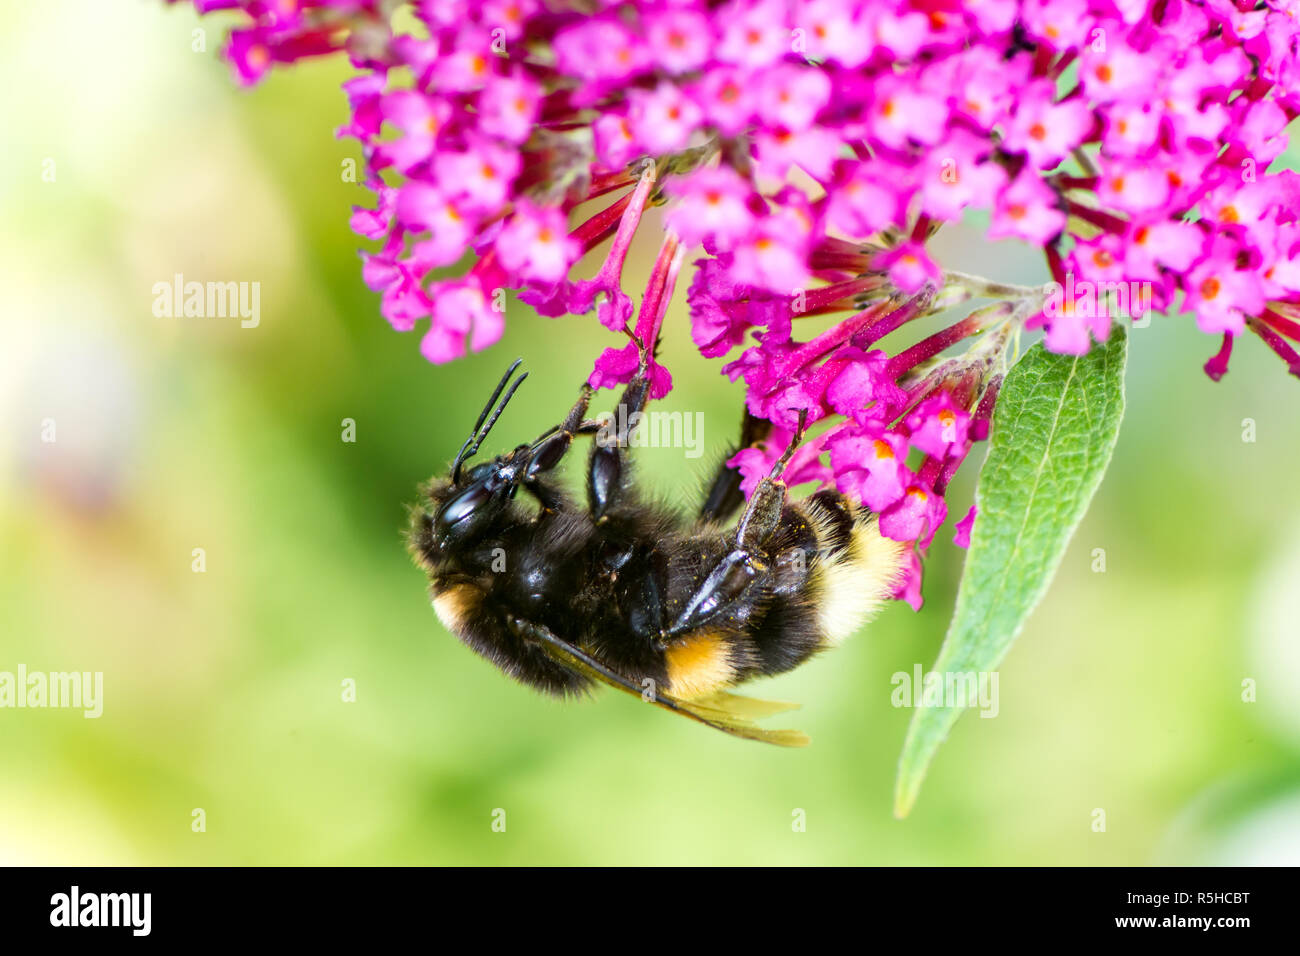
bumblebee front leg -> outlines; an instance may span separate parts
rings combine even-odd
[[[594,389],[585,383],[581,387],[579,397],[562,423],[541,436],[531,446],[522,479],[523,483],[538,499],[545,508],[552,510],[558,505],[558,498],[541,480],[543,475],[556,467],[567,453],[576,435],[594,433],[600,426],[600,422],[585,418]]]
[[[639,369],[627,386],[614,413],[612,420],[605,422],[594,443],[589,462],[588,477],[588,494],[591,517],[598,522],[602,521],[611,509],[619,503],[625,490],[625,450],[630,444],[648,401],[651,384],[646,357],[644,351]]]

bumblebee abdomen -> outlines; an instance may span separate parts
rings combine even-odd
[[[665,666],[669,692],[676,696],[688,699],[707,695],[720,688],[732,685],[741,679],[749,663],[744,657],[744,643],[736,639],[736,635],[717,630],[700,632],[670,646],[665,652]]]
[[[881,536],[874,513],[857,506],[834,491],[822,491],[805,500],[785,505],[770,553],[772,568],[766,589],[752,597],[751,615],[730,627],[706,628],[667,648],[665,660],[670,692],[684,698],[698,698],[756,676],[778,674],[795,668],[823,649],[837,645],[866,623],[893,593],[904,571],[907,546]]]
[[[823,646],[835,646],[850,636],[871,618],[892,595],[903,578],[908,545],[885,537],[880,533],[876,514],[854,504],[835,492],[821,492],[809,500],[806,506],[819,530],[820,538],[831,545],[822,550],[808,580],[807,594],[817,609],[817,623]]]
[[[774,674],[793,669],[820,650],[839,644],[866,623],[892,595],[903,574],[907,546],[881,536],[875,515],[833,491],[822,491],[803,501],[787,505],[782,520],[782,548],[774,556],[787,586],[778,586],[761,623],[751,636],[761,662],[759,673]]]

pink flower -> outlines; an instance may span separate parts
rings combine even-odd
[[[758,109],[761,119],[770,126],[797,133],[812,126],[821,110],[829,101],[831,94],[831,82],[823,70],[783,65],[767,71],[762,75]]]
[[[266,74],[273,62],[268,35],[261,29],[232,31],[225,53],[231,63],[240,82],[245,85],[251,85],[257,82]]]
[[[357,234],[369,239],[381,239],[387,234],[391,226],[396,203],[397,190],[381,186],[377,188],[378,198],[376,209],[372,210],[357,206],[353,206],[353,214],[350,220],[351,227]]]
[[[613,113],[607,113],[596,120],[593,126],[593,133],[596,155],[605,166],[612,168],[624,166],[634,158],[637,146],[627,117]]]
[[[415,232],[430,232],[432,237],[413,245],[414,258],[418,259],[424,270],[451,264],[460,258],[477,225],[470,211],[446,196],[435,187],[422,182],[412,182],[399,191],[396,203],[396,218],[405,228]]]
[[[786,180],[792,166],[797,166],[819,181],[829,180],[832,176],[838,139],[831,131],[813,128],[796,133],[783,128],[755,134],[755,154],[761,174],[779,180]]]
[[[987,437],[1006,343],[1017,328],[1044,328],[1047,349],[1081,355],[1112,331],[1106,298],[1077,289],[1059,301],[941,267],[947,223],[989,217],[984,239],[1016,239],[1038,250],[1056,281],[1141,286],[1140,308],[1193,313],[1195,325],[1218,338],[1205,372],[1221,379],[1237,339],[1249,332],[1295,374],[1300,367],[1300,175],[1269,169],[1287,148],[1287,129],[1300,110],[1300,22],[1287,4],[1121,0],[805,0],[626,0],[579,9],[538,0],[310,0],[196,0],[197,10],[234,10],[240,18],[224,50],[240,84],[256,84],[273,68],[344,50],[357,74],[343,84],[349,115],[337,135],[356,139],[369,198],[352,207],[351,227],[380,248],[362,253],[362,277],[392,327],[405,332],[428,320],[419,348],[431,361],[444,362],[497,341],[504,323],[484,291],[511,289],[544,316],[595,313],[584,329],[625,335],[635,308],[623,267],[637,233],[662,232],[633,334],[649,341],[688,333],[664,319],[685,247],[704,249],[689,283],[689,334],[696,347],[745,388],[745,407],[774,424],[771,441],[736,454],[748,490],[779,456],[801,415],[816,425],[787,467],[788,480],[834,485],[879,513],[882,533],[913,545],[899,596],[920,606],[920,554],[946,517],[948,486],[975,441]],[[622,339],[596,356],[590,382],[611,388],[636,374],[638,351]],[[917,324],[956,304],[991,296],[1002,303],[937,330]],[[587,253],[605,259],[592,279],[574,280],[573,265]],[[672,387],[667,371],[651,363],[654,396]],[[957,542],[968,540],[973,509],[957,526]]]
[[[451,48],[434,62],[430,78],[432,87],[443,93],[452,92],[469,92],[483,89],[492,79],[495,58],[490,46],[490,37],[478,31],[464,30],[457,34]]]
[[[1067,216],[1058,208],[1058,198],[1040,178],[1023,172],[1016,180],[1003,189],[998,198],[988,235],[992,239],[1012,237],[1022,239],[1041,245],[1046,244],[1064,229]]]
[[[379,103],[379,110],[384,120],[398,128],[402,133],[397,139],[380,144],[376,149],[376,162],[380,169],[390,165],[407,174],[413,167],[430,159],[436,147],[438,136],[451,117],[451,106],[441,98],[431,98],[410,90],[401,90],[383,96]]]
[[[921,592],[922,574],[922,567],[918,556],[915,551],[909,551],[903,577],[892,595],[896,599],[903,600],[915,611],[920,611],[924,604]]]
[[[1229,332],[1237,336],[1243,331],[1245,314],[1261,311],[1264,304],[1261,281],[1253,272],[1234,268],[1235,259],[1226,258],[1232,250],[1220,244],[1213,253],[1191,270],[1186,279],[1186,307],[1195,313],[1198,326],[1207,333]]]
[[[856,68],[868,59],[872,51],[872,45],[864,40],[863,5],[845,0],[811,0],[794,7],[793,28],[802,32],[797,34],[805,49],[806,56],[820,60],[829,60],[849,68]]]
[[[500,314],[490,308],[481,289],[474,280],[452,280],[438,285],[433,292],[432,324],[421,341],[421,351],[428,360],[438,365],[465,355],[467,340],[471,349],[478,351],[494,343],[500,338],[503,327]]]
[[[669,184],[668,191],[679,200],[668,214],[667,223],[691,246],[709,240],[717,250],[730,250],[737,241],[751,232],[755,225],[755,218],[749,207],[750,198],[755,195],[752,186],[729,166],[701,168]]]
[[[1059,103],[1054,102],[1054,87],[1046,81],[1042,81],[1023,91],[1019,105],[1007,131],[1006,143],[1009,149],[1026,152],[1031,165],[1040,169],[1051,169],[1061,162],[1076,146],[1080,145],[1092,129],[1094,121],[1092,112],[1085,101],[1078,98]]]
[[[718,19],[722,33],[721,41],[716,48],[716,55],[720,61],[752,68],[764,67],[776,61],[789,50],[790,31],[785,16],[786,4],[775,0],[741,0],[720,9]]]
[[[564,279],[580,252],[580,247],[567,233],[563,214],[557,209],[540,207],[527,200],[521,200],[498,236],[494,246],[504,267],[526,279],[546,283],[555,283]]]
[[[524,143],[531,134],[539,106],[539,85],[525,74],[516,76],[493,78],[485,87],[479,97],[480,130],[487,135],[517,145]]]
[[[942,277],[941,270],[928,255],[921,243],[905,242],[876,257],[875,263],[878,268],[885,270],[896,287],[901,291],[907,293],[916,293],[928,282],[939,284]]]
[[[645,69],[649,61],[646,49],[626,27],[612,16],[585,19],[561,30],[554,36],[553,45],[557,66],[568,75],[593,83],[585,99],[606,88],[600,81],[616,82],[625,80]]]
[[[871,110],[871,130],[885,145],[896,148],[904,148],[911,140],[923,145],[931,145],[942,140],[948,117],[947,104],[937,96],[890,76],[879,83]]]
[[[1117,160],[1106,166],[1097,191],[1098,195],[1110,207],[1136,215],[1141,215],[1161,207],[1167,202],[1170,190],[1169,178],[1166,171],[1143,162]]]
[[[977,507],[972,505],[965,517],[958,521],[955,527],[953,542],[959,547],[968,549],[970,545],[970,536],[977,513]]]
[[[956,404],[948,391],[942,390],[924,400],[907,418],[910,444],[941,461],[947,457],[952,449],[965,447],[970,419],[969,413]]]
[[[899,500],[882,512],[879,519],[881,532],[884,536],[900,541],[917,541],[921,547],[928,547],[938,529],[946,518],[947,508],[943,498],[937,494],[918,485],[911,485]]]
[[[839,490],[854,497],[873,511],[881,512],[891,507],[902,498],[913,475],[904,463],[907,449],[906,440],[876,424],[859,434],[849,434],[830,442],[831,461]]]
[[[1086,94],[1092,99],[1105,103],[1130,99],[1141,100],[1148,98],[1161,70],[1161,64],[1158,58],[1144,56],[1125,42],[1113,38],[1102,45],[1100,52],[1091,44],[1084,47],[1080,56],[1080,81]]]
[[[987,141],[961,129],[953,129],[945,142],[926,152],[924,168],[919,181],[922,198],[922,210],[934,219],[957,220],[968,205],[989,205],[990,198],[997,195],[1006,181],[1005,171],[995,163],[986,160],[989,150]]]
[[[487,214],[494,213],[505,205],[512,193],[512,184],[519,170],[519,156],[514,151],[501,147],[490,141],[481,141],[470,138],[464,151],[442,151],[434,159],[433,178],[441,192],[455,201],[460,208]]]
[[[1203,235],[1197,227],[1187,223],[1162,220],[1137,224],[1132,230],[1128,246],[1126,264],[1131,275],[1144,278],[1153,278],[1159,275],[1161,266],[1180,272],[1185,271],[1200,254],[1203,246]]]
[[[756,107],[756,92],[745,75],[736,69],[723,66],[709,71],[701,81],[687,88],[687,92],[700,106],[707,121],[725,135],[738,135],[749,123]]]
[[[746,236],[736,244],[734,266],[736,278],[743,283],[767,290],[780,291],[792,290],[807,285],[809,277],[806,249],[798,237],[808,235],[810,225],[796,212],[781,212],[759,220]]]
[[[702,13],[693,9],[669,7],[649,13],[646,34],[652,57],[659,67],[667,72],[678,74],[692,72],[709,60],[714,40],[712,22]]]
[[[664,83],[649,91],[635,90],[629,94],[630,106],[629,123],[634,138],[644,151],[651,154],[669,153],[682,148],[687,144],[694,129],[699,125],[702,115],[700,108],[675,85]]]
[[[863,164],[845,163],[840,166],[842,181],[829,189],[828,225],[847,235],[869,236],[886,227],[900,222],[906,198],[901,195],[900,178],[906,181],[906,172],[885,167],[873,168]]]
[[[834,376],[826,387],[826,401],[834,411],[860,423],[891,417],[905,400],[905,393],[898,388],[888,371],[888,357],[881,349],[867,352],[851,347],[837,350],[835,357],[840,360]]]

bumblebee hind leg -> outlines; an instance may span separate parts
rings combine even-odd
[[[772,579],[769,549],[785,508],[785,485],[779,477],[802,438],[807,413],[801,411],[798,428],[789,446],[755,489],[735,530],[731,550],[717,561],[704,579],[682,604],[682,608],[663,635],[666,640],[681,640],[732,610],[755,581],[761,578]]]

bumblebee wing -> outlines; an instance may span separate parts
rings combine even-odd
[[[694,698],[690,701],[694,705],[707,705],[716,709],[720,709],[753,720],[762,719],[773,715],[798,709],[801,705],[794,702],[765,700],[731,693],[724,690],[718,690],[708,695]]]
[[[534,626],[530,634],[554,660],[582,675],[734,736],[789,747],[800,747],[809,744],[809,737],[797,730],[768,730],[757,725],[753,719],[798,708],[797,704],[764,701],[719,691],[702,698],[686,701],[661,693],[657,689],[639,687],[630,679],[611,669],[590,655],[563,640],[545,628]]]

